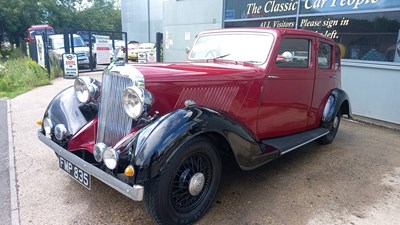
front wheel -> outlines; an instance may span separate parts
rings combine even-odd
[[[177,150],[165,167],[165,169],[162,174],[152,179],[146,186],[145,201],[146,207],[157,223],[162,224],[190,224],[195,222],[205,213],[212,203],[217,191],[221,175],[221,166],[219,154],[216,148],[209,139],[200,137],[201,138],[195,138],[187,143]]]
[[[328,124],[328,128],[330,129],[329,133],[322,137],[317,140],[318,143],[324,145],[332,143],[335,138],[336,135],[339,127],[341,118],[341,114],[340,109],[331,123]]]

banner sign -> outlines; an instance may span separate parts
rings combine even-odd
[[[64,77],[70,78],[74,78],[78,76],[79,74],[78,66],[78,62],[77,55],[73,53],[69,54],[64,53],[63,55],[63,59]]]
[[[35,36],[36,42],[37,52],[38,60],[38,64],[42,66],[43,68],[47,67],[45,65],[45,61],[44,44],[43,39],[41,35],[37,35]]]
[[[327,13],[350,12],[366,10],[385,9],[394,9],[400,7],[400,0],[240,0],[242,1],[234,0],[225,0],[225,20],[271,17],[280,16],[296,16],[298,11],[301,14]]]
[[[147,53],[145,52],[140,52],[136,53],[138,54],[138,63],[147,63]]]
[[[154,51],[149,51],[151,52],[147,52],[147,62],[154,63],[156,62],[156,52]]]
[[[96,50],[95,48],[97,64],[109,64],[110,62],[110,56],[111,58],[110,50],[111,50],[109,42],[110,38],[109,36],[96,35],[96,40],[95,44]]]

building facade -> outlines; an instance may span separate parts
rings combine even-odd
[[[143,41],[138,37],[145,36],[146,30],[150,41],[155,40],[155,32],[162,32],[164,36],[164,62],[186,61],[185,49],[193,44],[193,40],[196,34],[204,30],[218,28],[245,27],[265,27],[306,29],[321,33],[334,39],[340,45],[342,61],[342,85],[350,97],[354,114],[395,124],[400,124],[400,59],[400,0],[205,0],[201,1],[191,0],[159,0],[153,1],[149,4],[150,0],[122,0],[121,8],[122,12],[123,31],[128,32],[128,38]],[[151,17],[142,15],[149,8]],[[150,23],[159,25],[149,26],[159,30],[148,28]]]

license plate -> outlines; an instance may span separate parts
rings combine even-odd
[[[90,190],[91,188],[91,175],[86,172],[82,169],[65,159],[60,156],[59,159],[59,167],[69,174],[72,177],[81,184],[85,187]]]

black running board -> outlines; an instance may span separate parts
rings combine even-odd
[[[296,134],[283,137],[262,140],[262,143],[268,146],[270,146],[274,148],[279,150],[280,154],[281,155],[285,154],[293,150],[313,141],[329,133],[329,130],[325,128],[318,128],[312,130]]]

